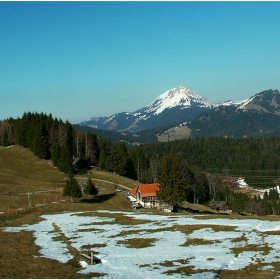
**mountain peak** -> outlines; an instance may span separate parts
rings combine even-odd
[[[219,106],[231,107],[232,110],[242,109],[239,113],[242,111],[247,111],[251,109],[272,113],[280,115],[280,95],[278,90],[268,90],[255,95],[250,98],[238,102],[230,100],[225,102],[215,103],[201,96],[184,85],[180,85],[179,87],[170,89],[157,97],[152,103],[131,113],[124,112],[115,114],[108,118],[104,117],[100,118],[93,118],[87,121],[80,123],[80,125],[93,127],[108,130],[137,132],[144,129],[148,129],[161,126],[175,125],[192,121],[197,115]],[[213,113],[220,111],[222,110],[217,110]]]
[[[245,107],[248,109],[253,109],[269,113],[280,114],[280,95],[278,89],[273,89],[275,90],[270,89],[270,90],[263,91],[255,95],[249,99],[243,107]]]
[[[157,115],[164,111],[165,109],[180,106],[183,108],[187,108],[194,104],[195,104],[199,107],[210,108],[216,104],[202,97],[195,92],[183,85],[182,85],[177,88],[173,88],[165,92],[157,97],[152,103],[147,106],[147,112],[151,113],[152,111],[156,115]]]

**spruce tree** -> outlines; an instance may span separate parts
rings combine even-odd
[[[107,157],[106,152],[103,150],[105,149],[101,149],[99,160],[99,167],[102,169],[106,169]]]
[[[64,146],[60,147],[60,156],[58,160],[58,164],[57,165],[58,169],[66,174],[70,171],[71,171],[72,167],[72,159],[69,150],[67,146]]]
[[[66,181],[63,191],[63,195],[66,196],[70,196],[71,198],[71,193],[70,180],[71,179],[67,178]]]
[[[68,196],[72,198],[77,198],[82,197],[82,191],[77,181],[74,177],[74,174],[71,172],[69,172],[63,192],[64,197],[65,196]]]
[[[53,144],[51,151],[51,156],[52,162],[55,167],[57,167],[59,163],[60,153],[60,147],[58,143],[54,143],[56,144]]]
[[[93,183],[91,179],[92,178],[88,178],[87,183],[85,187],[84,192],[85,194],[89,194],[90,196],[95,195],[97,195],[99,191],[98,191],[97,187]]]
[[[127,149],[124,142],[118,142],[113,148],[108,158],[108,164],[107,168],[109,168],[109,170],[115,172],[120,175],[125,176],[126,176],[127,168],[127,164],[128,154]]]
[[[173,211],[177,211],[179,207],[185,199],[184,187],[186,183],[183,176],[183,165],[180,156],[176,155],[177,156],[165,156],[162,161],[161,172],[159,179],[159,190],[157,194],[158,199],[168,203],[168,204],[173,206]]]

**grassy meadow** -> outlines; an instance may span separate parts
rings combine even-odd
[[[86,182],[89,176],[100,189],[99,194],[91,199],[86,196],[73,202],[64,197],[57,191],[63,187],[66,176],[53,167],[50,161],[41,160],[33,155],[29,150],[19,146],[14,146],[9,148],[0,148],[0,214],[0,226],[0,239],[2,240],[0,248],[0,278],[4,279],[19,278],[65,278],[95,278],[104,276],[103,274],[97,273],[82,274],[78,273],[81,268],[79,262],[80,258],[78,253],[58,227],[53,228],[58,234],[57,238],[66,244],[69,250],[74,257],[64,264],[56,260],[40,256],[40,247],[35,244],[35,237],[31,231],[9,232],[1,230],[4,227],[14,227],[29,224],[35,224],[43,220],[42,215],[57,214],[68,212],[107,210],[112,211],[133,211],[127,199],[120,194],[115,192],[115,185],[122,185],[132,188],[138,185],[135,181],[106,172],[93,169],[90,174],[76,176],[77,180]],[[249,264],[245,268],[237,270],[222,270],[218,272],[219,278],[275,278],[280,276],[280,263],[274,263],[274,270],[262,270],[262,260],[256,264]],[[152,247],[157,238],[142,238],[129,237],[132,232],[128,229],[118,233],[129,238],[118,241],[119,245],[134,249]],[[138,226],[146,221],[131,218],[116,212],[103,214],[99,211],[98,216],[114,217],[116,224]],[[216,214],[212,214],[203,206],[196,205],[195,207],[186,202],[183,206],[187,210],[183,214],[204,212],[211,216],[201,216],[202,219],[219,218]],[[253,250],[257,252],[261,250],[265,252],[271,250],[269,245],[265,244],[260,248],[244,244],[242,248],[238,248],[233,244],[235,254],[238,255],[247,250]],[[170,231],[178,231],[190,235],[193,231],[201,229],[205,226],[197,224],[186,227],[180,225],[176,225],[170,228]],[[200,246],[213,243],[200,236],[187,239],[183,247]],[[166,261],[161,265],[170,266],[170,271],[178,275],[182,273],[186,275],[193,272],[193,268],[185,265],[176,268],[172,267],[172,262]],[[235,231],[231,226],[211,226],[213,231]],[[164,215],[179,216],[170,212],[169,214],[160,213],[155,209],[144,210],[140,211]],[[246,242],[246,237],[241,236],[236,242]],[[96,243],[95,247],[105,247],[104,243]],[[277,221],[278,217],[265,217],[267,219]],[[29,199],[32,203],[32,207],[28,208]],[[278,231],[270,233],[277,236]],[[149,229],[150,233],[153,234],[153,229]],[[183,264],[185,260],[178,260]],[[85,244],[84,251],[88,249]],[[87,214],[92,216],[92,211]],[[238,216],[231,216],[232,219]],[[28,199],[28,190],[30,194]]]
[[[158,134],[157,137],[159,142],[166,142],[176,140],[189,138],[191,131],[187,126],[178,126],[174,127],[173,127],[167,130],[163,133],[162,134]]]
[[[99,195],[91,199],[86,196],[82,198],[80,202],[76,201],[72,202],[55,190],[62,188],[67,176],[53,167],[50,161],[43,160],[33,155],[31,151],[20,146],[14,146],[9,148],[0,148],[0,212],[6,215],[0,214],[0,227],[13,226],[19,226],[25,224],[32,224],[41,220],[40,216],[46,214],[53,214],[68,211],[103,210],[101,209],[122,210],[126,211],[131,209],[129,202],[121,195],[115,193],[115,184],[123,184],[132,188],[138,184],[132,180],[122,178],[116,175],[101,171],[92,171],[92,174],[76,176],[78,181],[86,181],[90,176],[94,183],[100,188]],[[9,233],[0,230],[0,239],[6,242],[1,242],[0,251],[0,278],[91,278],[93,275],[81,275],[76,273],[79,267],[78,262],[73,261],[66,265],[50,259],[44,258],[33,258],[38,255],[39,247],[34,244],[34,238],[31,232]],[[33,207],[28,208],[28,190],[30,193],[30,199]],[[100,181],[93,181],[96,179],[113,182],[111,184]]]

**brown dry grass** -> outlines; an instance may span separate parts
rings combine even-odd
[[[186,242],[183,244],[181,245],[183,246],[198,245],[206,245],[216,243],[216,241],[204,240],[206,239],[200,238],[188,238]]]
[[[66,175],[60,172],[51,165],[50,161],[45,161],[38,158],[32,154],[29,150],[19,146],[15,146],[10,148],[4,148],[0,149],[0,212],[7,212],[9,208],[9,215],[0,215],[0,227],[13,226],[20,226],[24,224],[33,224],[41,221],[41,215],[60,213],[64,211],[103,210],[132,210],[129,202],[121,195],[115,192],[115,185],[99,181],[97,185],[101,187],[98,195],[91,199],[85,196],[80,201],[72,202],[54,190],[63,186]],[[34,244],[34,238],[31,232],[24,232],[13,233],[0,230],[0,238],[1,242],[0,251],[0,278],[50,278],[54,279],[59,278],[84,278],[101,277],[105,275],[93,274],[84,275],[77,273],[80,269],[78,252],[68,244],[70,250],[73,254],[74,258],[66,264],[62,264],[55,260],[40,257],[39,247]],[[89,176],[93,179],[96,178],[110,181],[114,183],[130,186],[136,185],[134,181],[112,174],[95,170],[89,175],[83,176],[79,176],[78,180],[87,180]],[[33,207],[28,209],[28,198],[27,191],[32,192],[30,196]],[[67,239],[60,233],[60,237],[67,245]],[[32,193],[37,191],[43,191],[45,190],[51,190],[44,193]],[[55,228],[59,232],[60,228]],[[26,158],[29,160],[27,165]],[[52,204],[50,201],[57,202]],[[13,209],[19,209],[14,212]]]
[[[31,232],[7,233],[0,231],[0,236],[1,240],[6,242],[1,242],[0,272],[0,278],[18,278],[16,279],[23,278],[65,278],[63,279],[72,278],[85,278],[84,275],[78,274],[76,264],[62,264],[57,261],[50,259],[40,257],[39,250],[40,248],[34,244],[34,238]]]
[[[16,233],[4,232],[0,230],[0,239],[5,241],[1,242],[0,251],[0,278],[50,278],[54,279],[59,278],[91,278],[94,276],[102,277],[102,275],[82,275],[77,272],[81,269],[79,262],[80,259],[76,250],[69,245],[71,247],[68,248],[74,257],[66,264],[62,264],[55,260],[40,257],[39,247],[34,244],[34,238],[31,232],[22,232]],[[51,214],[60,213],[64,211],[79,211],[88,210],[90,211],[103,209],[120,210],[130,210],[131,208],[127,200],[119,194],[115,195],[113,190],[100,190],[100,195],[91,200],[89,200],[85,203],[81,202],[62,202],[55,204],[48,204],[42,207],[32,208],[9,216],[0,217],[0,227],[11,226],[19,226],[25,224],[31,224],[39,222],[41,220],[40,216],[46,214]],[[67,244],[67,239],[62,234],[58,237]],[[60,232],[59,228],[55,229]]]
[[[91,174],[77,176],[78,180],[86,180],[89,176],[93,179],[99,179],[94,182],[101,187],[98,195],[92,199],[84,196],[81,201],[67,202],[62,195],[54,191],[58,187],[63,186],[66,175],[53,168],[50,162],[41,160],[34,156],[30,151],[19,146],[15,146],[8,149],[0,149],[0,212],[9,208],[21,208],[29,202],[27,195],[20,195],[28,191],[51,190],[45,193],[35,193],[31,195],[32,202],[45,205],[11,212],[9,216],[0,216],[0,228],[8,226],[20,226],[24,224],[32,224],[40,221],[42,215],[60,213],[66,211],[74,212],[86,210],[90,211],[101,210],[119,210],[130,211],[131,207],[128,201],[121,195],[115,192],[115,185],[121,184],[132,188],[138,184],[134,181],[102,171],[93,170]],[[0,278],[21,278],[50,278],[54,279],[63,278],[97,278],[106,276],[98,274],[90,274],[84,275],[78,273],[80,269],[78,252],[67,243],[67,239],[60,231],[59,227],[53,227],[59,234],[59,238],[68,245],[68,249],[72,252],[73,257],[66,265],[51,259],[41,257],[40,248],[34,244],[33,233],[24,231],[16,233],[0,231],[1,244],[0,249]],[[280,264],[274,263],[275,271],[262,270],[261,263],[256,265],[249,265],[244,269],[236,271],[222,270],[218,272],[218,278],[275,278],[275,272],[280,270]],[[187,266],[188,261],[184,260],[181,267],[172,269],[169,273],[178,273],[185,276],[195,272],[192,267]],[[117,223],[124,224],[138,224],[139,220],[114,214]],[[195,225],[187,227],[177,225],[169,230],[179,230],[186,233],[205,227],[204,225]],[[202,206],[185,204],[186,209],[196,206],[192,210],[204,213],[210,209]],[[152,246],[153,240],[143,239],[143,246]],[[174,216],[174,213],[161,213],[154,209],[147,210],[158,214]],[[130,238],[124,246],[135,246],[136,242]],[[226,226],[213,228],[215,230],[235,230]],[[104,244],[93,244],[92,247],[107,246]],[[270,220],[280,220],[276,216],[270,216]],[[193,239],[192,243],[198,243],[203,241],[198,239]],[[173,267],[171,261],[166,261],[165,265]],[[202,218],[217,217],[217,214]],[[59,203],[48,203],[50,199]],[[99,180],[110,181],[110,184]],[[88,250],[91,246],[82,248]],[[27,154],[28,165],[25,161]],[[255,250],[259,248],[246,248]]]
[[[190,137],[191,129],[190,129],[186,126],[181,126],[179,127],[174,127],[167,130],[163,133],[162,134],[158,134],[157,137],[159,142],[165,142],[182,139],[186,139]]]
[[[50,161],[43,160],[33,155],[33,154],[29,149],[18,146],[14,146],[10,148],[0,148],[0,192],[12,193],[19,193],[25,191],[46,190],[48,189],[53,190],[64,182],[65,174],[61,173],[57,169],[53,167]],[[26,162],[26,158],[28,159]]]
[[[140,248],[149,247],[153,246],[153,243],[158,239],[154,238],[131,238],[127,239],[121,240],[116,243],[120,244],[124,244],[126,247],[131,248]]]

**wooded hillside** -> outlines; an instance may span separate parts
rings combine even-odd
[[[181,163],[180,167],[183,178],[184,193],[186,201],[193,202],[206,203],[210,200],[216,198],[223,200],[234,195],[220,183],[219,177],[244,177],[247,183],[256,187],[264,188],[276,186],[279,177],[280,163],[280,138],[275,136],[267,138],[248,138],[238,139],[214,137],[179,140],[166,143],[159,143],[140,145],[128,148],[124,142],[118,142],[114,144],[110,141],[104,141],[101,137],[91,133],[78,131],[76,127],[69,123],[42,113],[25,113],[22,118],[5,120],[0,123],[0,145],[5,146],[16,144],[30,148],[33,153],[43,159],[51,159],[54,166],[65,173],[73,169],[72,163],[74,158],[86,159],[90,165],[145,183],[160,182],[166,172],[172,168],[166,168],[166,156],[173,158],[179,156]],[[247,197],[238,209],[245,209]],[[205,171],[209,174],[206,180]],[[169,161],[176,162],[176,160]]]

